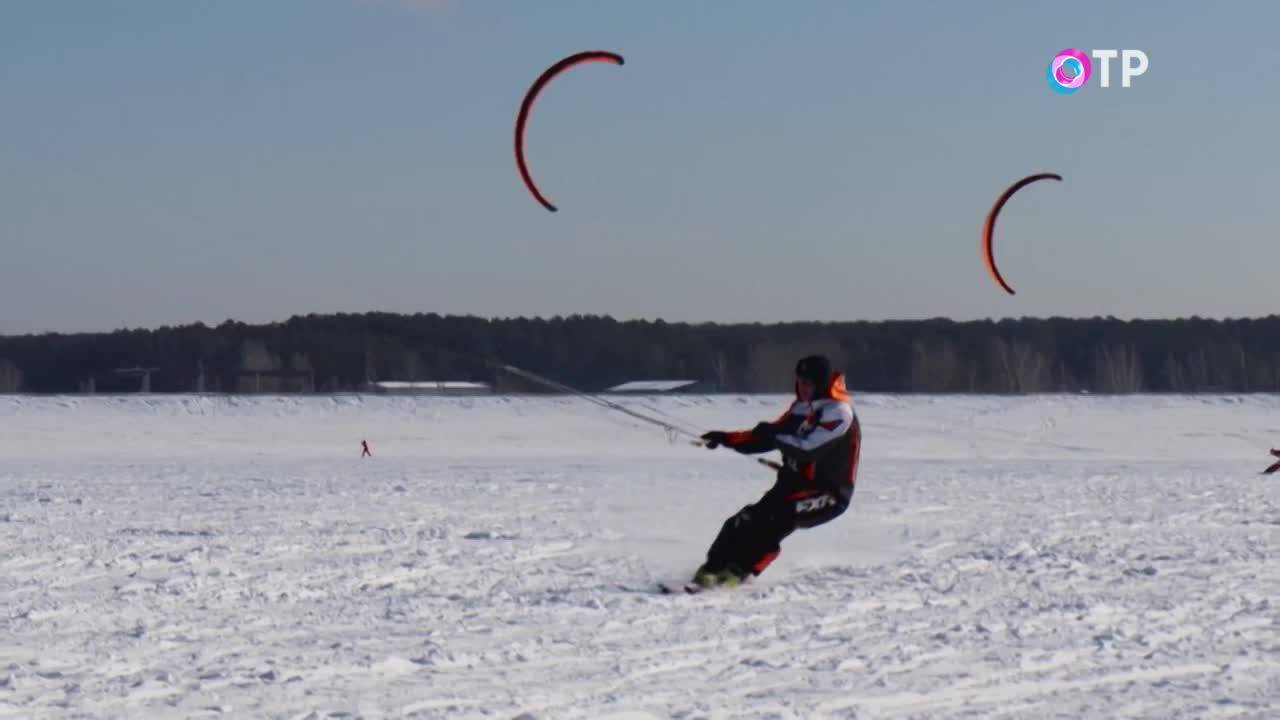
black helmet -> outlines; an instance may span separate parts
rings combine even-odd
[[[795,369],[795,377],[809,380],[814,383],[819,393],[824,392],[830,383],[832,375],[831,362],[824,355],[810,355],[800,359],[797,363]]]

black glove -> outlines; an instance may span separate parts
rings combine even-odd
[[[725,442],[729,434],[722,431],[710,431],[700,436],[708,449],[715,449]]]

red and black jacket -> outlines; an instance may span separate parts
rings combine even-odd
[[[826,387],[819,390],[812,401],[806,402],[797,398],[781,416],[771,423],[761,423],[752,430],[735,431],[727,434],[724,444],[740,453],[753,454],[777,450],[782,453],[785,463],[778,476],[779,482],[795,487],[846,494],[851,492],[855,484],[860,455],[861,435],[860,425],[841,373],[835,373]]]

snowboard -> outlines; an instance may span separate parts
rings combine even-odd
[[[663,594],[698,594],[710,591],[729,591],[746,587],[748,583],[744,581],[734,585],[715,585],[707,586],[701,585],[695,582],[690,581],[681,583],[659,582],[657,584],[658,591]]]

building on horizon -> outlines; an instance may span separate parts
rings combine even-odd
[[[637,380],[623,383],[607,389],[605,393],[616,394],[675,394],[712,392],[716,390],[707,382],[696,380]]]
[[[467,381],[374,381],[366,383],[362,386],[362,391],[386,395],[480,395],[493,394],[492,386],[487,383]]]

